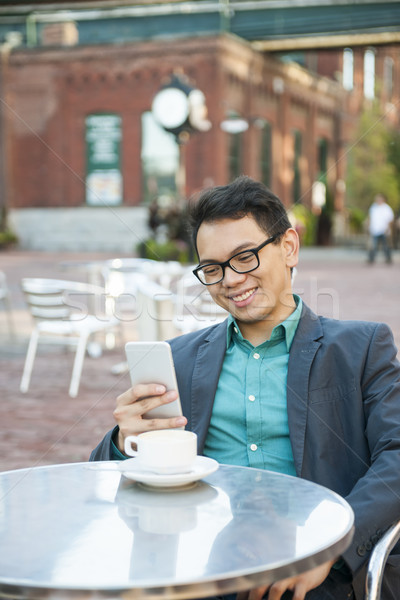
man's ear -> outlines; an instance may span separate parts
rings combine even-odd
[[[284,250],[284,256],[286,261],[286,265],[291,268],[295,267],[298,263],[299,247],[299,237],[297,233],[294,228],[288,228],[284,234],[282,241],[282,246]]]

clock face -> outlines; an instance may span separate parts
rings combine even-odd
[[[189,111],[188,97],[183,91],[177,88],[170,87],[162,90],[155,96],[152,106],[153,117],[166,129],[174,129],[184,124],[188,117]]]

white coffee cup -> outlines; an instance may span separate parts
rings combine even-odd
[[[172,474],[190,472],[197,455],[197,437],[195,433],[189,431],[172,429],[145,432],[136,436],[132,435],[125,438],[124,447],[125,453],[130,456],[134,456],[138,459],[140,466],[147,470],[161,474]],[[131,443],[137,444],[137,450],[132,449]]]

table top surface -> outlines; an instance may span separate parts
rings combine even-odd
[[[233,592],[267,584],[313,567],[337,556],[349,545],[353,532],[353,511],[343,499],[325,488],[301,479],[251,468],[221,465],[216,472],[189,486],[180,488],[150,488],[126,478],[120,471],[120,462],[116,461],[47,466],[0,473],[0,598],[12,593],[14,598],[126,598],[195,598]]]

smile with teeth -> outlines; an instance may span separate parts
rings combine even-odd
[[[247,291],[240,295],[232,297],[232,300],[236,302],[240,302],[245,300],[248,298],[255,292],[256,288],[254,288],[252,289]]]

